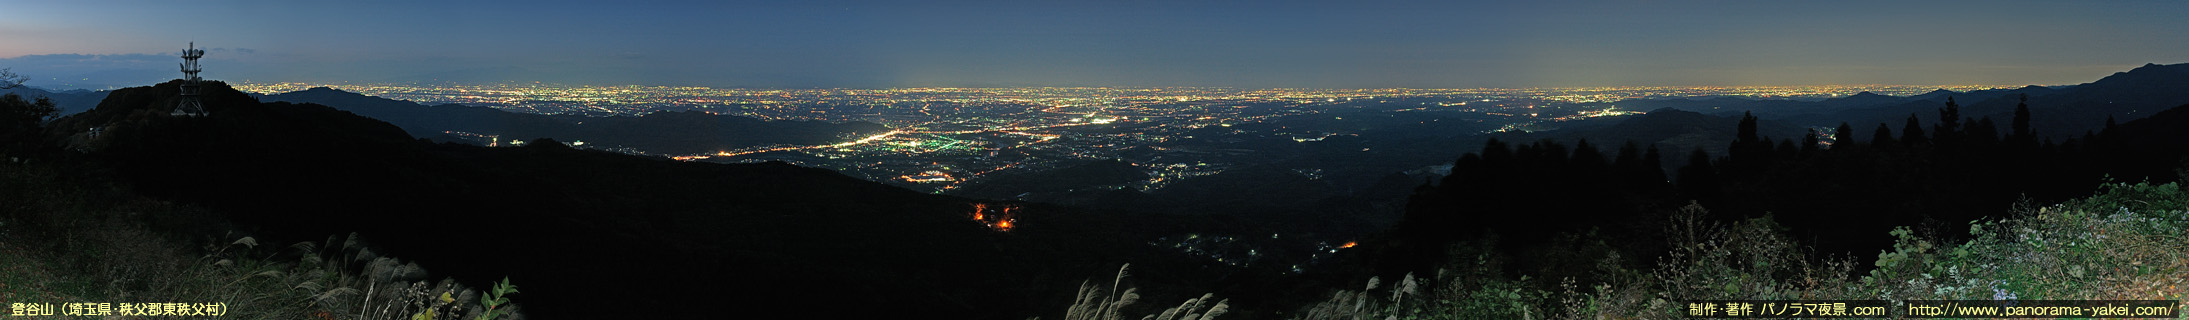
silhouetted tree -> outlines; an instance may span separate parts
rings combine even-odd
[[[0,69],[0,89],[11,89],[20,86],[29,79],[28,78],[12,72],[12,69]]]
[[[25,101],[22,96],[12,93],[0,95],[0,152],[14,154],[27,151],[34,146],[44,143],[41,134],[44,124],[53,119],[58,109],[49,98],[40,97],[32,101]]]
[[[1494,167],[1501,167],[1508,166],[1513,163],[1514,158],[1514,154],[1511,148],[1505,143],[1493,137],[1486,141],[1482,154],[1483,161],[1486,165]]]
[[[1602,157],[1588,140],[1580,140],[1569,156],[1555,142],[1545,141],[1510,148],[1495,140],[1482,152],[1507,160],[1488,161],[1469,153],[1454,166],[1453,175],[1494,176],[1433,187],[1444,196],[1409,202],[1405,225],[1414,225],[1420,212],[1444,212],[1441,229],[1400,229],[1432,232],[1418,236],[1458,233],[1451,238],[1493,234],[1501,251],[1518,255],[1513,265],[1528,266],[1571,265],[1579,260],[1528,255],[1562,250],[1541,240],[1544,235],[1577,230],[1570,222],[1648,225],[1614,219],[1692,200],[1701,202],[1722,218],[1774,214],[1822,253],[1870,252],[1891,246],[1890,241],[1851,235],[1880,233],[1891,225],[1927,225],[1941,234],[1956,234],[1955,223],[2007,211],[2018,196],[2048,202],[2085,195],[2102,175],[2145,177],[2152,164],[2116,161],[2144,157],[2136,141],[2152,127],[2142,122],[2108,125],[2103,134],[2096,130],[2057,146],[2022,128],[2019,114],[2013,128],[2001,128],[1989,117],[1962,117],[1955,102],[1940,110],[1940,123],[1928,137],[1918,114],[1910,114],[1898,139],[1887,122],[1876,124],[1870,141],[1857,142],[1851,123],[1843,123],[1829,136],[1814,128],[1799,139],[1774,139],[1756,132],[1760,126],[1752,114],[1742,116],[1729,151],[1714,155],[1703,148],[1692,149],[1684,166],[1665,168],[1655,144],[1644,150],[1635,142],[1624,143],[1602,173],[1595,173]],[[1644,227],[1612,239],[1633,243],[1659,232]],[[1443,242],[1422,242],[1410,237],[1407,243],[1423,243],[1421,255],[1443,254]],[[1664,248],[1621,247],[1620,255],[1648,256]],[[2169,156],[2165,175],[2174,176],[2179,156]],[[1421,211],[1415,206],[1451,208],[1443,211]],[[1823,150],[1821,139],[1833,139],[1832,150]],[[2007,148],[2007,143],[2027,143],[2030,148]],[[1664,174],[1673,172],[1677,179],[1665,184]],[[1941,133],[1956,143],[1939,144]],[[2038,142],[2005,142],[2001,137]]]
[[[1719,181],[1717,169],[1712,165],[1711,156],[1701,148],[1697,148],[1690,152],[1688,164],[1679,170],[1679,178],[1677,182],[1683,194],[1689,199],[1703,201],[1707,204],[1715,201],[1719,192]]]
[[[2021,148],[2026,148],[2032,145],[2035,140],[2034,132],[2030,126],[2031,116],[2029,108],[2027,104],[2027,95],[2023,94],[2019,96],[2019,101],[2014,112],[2014,116],[2009,138],[2009,142],[2016,147]]]
[[[1608,168],[1604,158],[1600,151],[1588,143],[1587,139],[1579,139],[1575,146],[1570,163],[1571,170],[1567,171],[1571,178],[1577,182],[1587,182],[1600,181]]]
[[[1834,138],[1834,149],[1839,149],[1843,147],[1852,147],[1856,142],[1852,134],[1854,129],[1845,121],[1835,129]]]
[[[1648,146],[1643,157],[1643,163],[1644,173],[1649,175],[1650,181],[1661,183],[1669,181],[1663,169],[1662,157],[1658,147],[1653,143]]]
[[[1956,145],[1960,142],[1961,122],[1958,105],[1951,96],[1949,97],[1944,108],[1938,109],[1940,116],[1940,123],[1932,132],[1934,136],[1933,143],[1941,148],[1950,148]]]
[[[1612,164],[1612,170],[1616,171],[1621,181],[1630,189],[1637,189],[1654,184],[1662,184],[1664,180],[1663,172],[1657,161],[1645,161],[1643,157],[1653,157],[1657,156],[1654,152],[1645,154],[1637,144],[1630,140],[1621,147]]]
[[[2067,143],[2065,143],[2067,149],[2079,150],[2088,145],[2094,144],[2098,139],[2096,131],[2086,130],[2085,134],[2078,139],[2069,139]]]
[[[52,119],[59,110],[49,98],[41,97],[32,100],[26,100],[20,95],[13,93],[8,93],[0,96],[0,124],[11,130],[37,127]]]
[[[0,144],[4,144],[9,151],[18,151],[18,147],[39,140],[38,134],[43,125],[54,117],[58,110],[48,97],[39,97],[32,101],[27,101],[21,96],[14,93],[8,93],[0,97]],[[21,86],[28,78],[15,73],[10,69],[0,69],[0,89],[11,89]]]
[[[1752,115],[1752,113],[1744,111],[1743,116],[1738,124],[1737,129],[1736,143],[1754,143],[1759,141],[1757,124],[1758,118]]]
[[[1544,138],[1528,145],[1522,145],[1515,152],[1523,164],[1528,164],[1529,169],[1537,169],[1537,171],[1556,171],[1556,169],[1565,169],[1565,164],[1575,159],[1565,153],[1565,146],[1549,138]]]
[[[1999,140],[1998,131],[1994,122],[1987,116],[1978,119],[1967,129],[1965,135],[1970,145],[1980,147],[1998,146]]]
[[[1773,143],[1769,137],[1762,137],[1758,135],[1758,118],[1749,113],[1745,112],[1738,124],[1736,137],[1727,150],[1727,158],[1722,169],[1728,171],[1747,172],[1758,171],[1768,166],[1775,154]]]
[[[1906,145],[1912,147],[1922,144],[1927,144],[1928,140],[1920,123],[1919,119],[1915,114],[1911,114],[1907,120],[1903,130],[1901,141]]]
[[[1614,158],[1612,165],[1616,170],[1626,170],[1639,167],[1640,163],[1641,151],[1638,145],[1633,140],[1628,140],[1620,148]]]
[[[1777,160],[1792,160],[1804,154],[1801,147],[1796,145],[1793,139],[1784,139],[1779,141],[1777,146],[1773,154],[1773,158]]]
[[[2108,115],[2103,128],[2098,132],[2097,139],[2112,139],[2117,131],[2116,129],[2118,125],[2115,119],[2112,115]],[[2086,141],[2087,143],[2092,141]]]
[[[1810,129],[1804,136],[1800,147],[1802,156],[1813,156],[1819,149],[1820,139],[1815,129]]]
[[[1888,125],[1884,123],[1879,123],[1873,134],[1871,145],[1876,148],[1886,148],[1889,146],[1897,145],[1897,143],[1894,139]]]

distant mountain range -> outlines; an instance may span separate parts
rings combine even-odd
[[[2149,65],[2087,84],[2061,88],[2033,87],[1960,93],[1942,90],[1906,98],[1867,94],[1817,101],[1759,101],[1743,99],[1655,100],[1662,107],[1642,115],[1583,121],[1554,131],[1492,134],[1502,142],[1459,157],[1444,180],[1418,189],[1408,201],[1404,220],[1377,239],[1362,242],[1362,259],[1383,261],[1381,274],[1433,271],[1448,266],[1451,258],[1503,261],[1508,276],[1525,275],[1590,283],[1588,268],[1630,257],[1664,257],[1673,248],[1660,246],[1673,234],[1664,227],[1671,209],[1693,204],[1719,223],[1759,218],[1789,229],[1804,251],[1860,256],[1893,249],[1894,239],[1879,237],[1902,225],[1947,237],[1970,234],[1970,221],[2026,213],[2031,204],[2047,204],[2089,196],[2103,185],[2142,181],[2159,184],[2189,179],[2189,65]],[[1837,128],[1843,122],[1852,136],[1829,145],[1802,141],[1803,128]],[[1631,157],[1634,149],[1617,149],[1620,140],[1655,144],[1659,157]],[[1941,125],[1940,112],[1950,98],[1959,104],[1959,126]],[[1494,247],[1495,253],[1446,256],[1458,247]],[[2012,114],[2026,94],[2030,111],[2026,128]],[[1589,248],[1574,243],[1592,243],[1610,254],[1581,258]],[[1923,132],[1902,131],[1912,113]],[[1893,137],[1875,137],[1880,122]],[[1648,159],[1671,165],[1647,168]],[[1740,117],[1743,113],[1772,116],[1760,119]],[[1574,141],[1589,138],[1589,149]]]
[[[57,114],[62,115],[73,114],[89,110],[105,98],[110,91],[96,91],[80,89],[56,91],[51,91],[29,86],[23,86],[15,88],[0,90],[0,93],[11,93],[19,95],[28,100],[34,100],[40,97],[50,98],[60,110]]]
[[[2031,125],[2039,135],[2058,139],[2077,136],[2099,129],[2108,117],[2124,122],[2149,116],[2159,111],[2189,103],[2189,64],[2147,65],[2111,75],[2090,83],[2060,87],[2029,86],[2020,88],[1959,92],[1940,90],[1908,97],[1884,96],[1865,92],[1846,97],[1815,101],[1759,100],[1739,98],[1630,100],[1618,102],[1621,107],[1642,110],[1668,108],[1718,115],[1735,115],[1749,111],[1766,120],[1779,120],[1794,126],[1835,127],[1841,122],[1847,122],[1860,131],[1856,138],[1867,139],[1868,129],[1882,122],[1897,130],[1911,113],[1917,115],[1926,126],[1937,123],[1938,111],[1950,97],[1961,105],[1961,114],[1968,118],[1989,117],[2001,123],[2011,118],[2015,106],[2025,94],[2033,116]]]
[[[886,127],[868,122],[770,121],[731,115],[718,115],[700,111],[657,112],[639,116],[592,117],[577,115],[550,115],[510,112],[497,109],[449,104],[428,106],[412,102],[375,97],[322,87],[294,92],[255,96],[261,100],[319,104],[392,123],[418,137],[443,142],[489,143],[456,135],[462,133],[496,136],[501,141],[520,141],[538,138],[552,138],[564,141],[583,141],[590,145],[608,147],[627,147],[654,154],[699,154],[750,147],[782,144],[805,145],[836,143],[886,131]]]
[[[2000,89],[1963,92],[1940,89],[1921,94],[1903,97],[1883,95],[1865,91],[1845,97],[1811,100],[1761,99],[1737,97],[1684,98],[1662,99],[1636,99],[1620,101],[1615,103],[1623,108],[1639,110],[1650,110],[1667,108],[1716,115],[1737,115],[1743,112],[1750,112],[1764,119],[1791,119],[1809,117],[1827,117],[1832,114],[1854,109],[1868,109],[1906,106],[1911,107],[1915,104],[1942,104],[1948,96],[1962,99],[1999,97],[2022,93],[2034,95],[2049,94],[2061,89],[2034,85],[2015,89]]]
[[[1572,142],[1587,139],[1601,152],[1611,152],[1629,141],[1643,147],[1654,145],[1667,156],[1685,156],[1690,150],[1700,149],[1713,154],[1723,155],[1731,143],[1741,114],[1737,112],[1726,115],[1712,115],[1668,107],[1650,111],[1645,114],[1625,117],[1614,120],[1598,120],[1609,124],[1582,125],[1572,129],[1525,133],[1506,133],[1492,135],[1509,141],[1528,142],[1544,139]],[[1791,139],[1800,140],[1808,130],[1789,121],[1771,120],[1760,120],[1758,131],[1760,135],[1777,140]],[[1666,165],[1677,165],[1681,159],[1667,158]]]
[[[2027,86],[2020,88],[1959,92],[1941,89],[1917,95],[1900,97],[1864,92],[1844,97],[1811,101],[1754,99],[1727,97],[1696,99],[1638,99],[1615,102],[1622,109],[1652,110],[1645,115],[1587,120],[1564,125],[1565,129],[1541,132],[1495,134],[1508,141],[1526,142],[1544,138],[1569,142],[1585,138],[1607,152],[1625,140],[1644,144],[1655,143],[1667,154],[1677,155],[1696,148],[1722,156],[1733,135],[1733,126],[1744,112],[1760,117],[1758,133],[1774,139],[1799,139],[1811,128],[1834,128],[1844,122],[1856,130],[1852,137],[1859,141],[1870,141],[1875,126],[1884,122],[1897,136],[1912,113],[1927,130],[1938,124],[1939,111],[1951,97],[1958,103],[1964,120],[1990,117],[1995,123],[2007,123],[2022,95],[2027,95],[2032,114],[2031,128],[2041,137],[2062,141],[2100,130],[2109,116],[2122,123],[2150,116],[2157,112],[2189,103],[2189,64],[2160,65],[2150,64],[2126,72],[2120,72],[2091,83],[2059,87]]]
[[[1038,193],[1068,192],[1080,189],[1094,189],[1119,186],[1148,179],[1148,173],[1133,164],[1120,160],[1111,159],[1093,161],[1046,171],[1001,173],[951,193],[955,195],[978,198],[1043,200],[1047,199],[1023,197]],[[1043,201],[1053,203],[1062,203],[1053,201]]]
[[[499,135],[502,141],[549,137],[668,153],[701,153],[723,148],[781,143],[824,143],[884,128],[864,123],[775,122],[686,111],[603,118],[526,114],[457,105],[427,106],[323,88],[257,97],[212,81],[205,90],[206,117],[171,117],[181,83],[60,95],[100,96],[97,106],[52,122],[48,135],[125,180],[136,193],[218,211],[264,241],[300,241],[356,231],[435,272],[478,284],[507,275],[524,285],[528,310],[574,318],[719,318],[715,306],[739,310],[823,310],[831,317],[1021,318],[1071,303],[1072,284],[1129,261],[1142,283],[1208,285],[1224,281],[1218,295],[1282,295],[1259,270],[1227,267],[1149,247],[1144,240],[1187,230],[1266,230],[1271,221],[1335,221],[1322,214],[1288,217],[1139,214],[1111,207],[1188,211],[1217,206],[1288,209],[1367,216],[1394,209],[1356,205],[1404,195],[1422,180],[1385,169],[1427,159],[1453,159],[1474,136],[1331,136],[1315,145],[1275,136],[1257,147],[1297,156],[1291,163],[1327,163],[1332,172],[1383,172],[1364,188],[1343,188],[1317,173],[1276,165],[1244,166],[1220,174],[1184,180],[1153,194],[1101,189],[1076,194],[1068,190],[1145,179],[1131,162],[1104,161],[996,179],[1012,188],[1061,190],[1094,203],[1086,209],[924,194],[819,169],[783,165],[694,163],[567,148],[548,139],[518,148],[487,148],[438,142],[462,139],[433,133],[456,131]],[[1729,99],[1705,114],[1675,106],[1638,116],[1563,125],[1567,129],[1517,136],[1530,139],[1588,139],[1608,151],[1626,140],[1659,145],[1666,163],[1680,163],[1684,148],[1723,148],[1734,135],[1739,105],[1785,103],[1785,109],[1761,110],[1758,132],[1775,139],[1798,139],[1806,127],[1851,122],[1863,141],[1878,118],[1897,129],[1910,112],[1932,125],[1945,96],[1964,102],[1963,115],[1995,115],[2026,93],[2046,135],[2080,134],[2076,127],[2102,127],[2105,114],[2124,122],[2110,133],[2134,144],[2160,147],[2134,167],[2162,168],[2180,157],[2189,109],[2160,106],[2189,104],[2189,65],[2150,65],[2089,84],[1896,97],[1867,94],[1810,102],[1764,102]],[[975,204],[1017,207],[1018,228],[1005,233],[970,220]],[[1393,121],[1471,133],[1472,126]],[[1406,134],[1428,127],[1376,125]],[[1218,199],[1225,192],[1252,196]],[[1002,190],[982,194],[1008,199]]]

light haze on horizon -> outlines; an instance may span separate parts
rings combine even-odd
[[[1095,1],[1081,2],[956,1],[940,4],[879,1],[757,2],[257,2],[233,1],[169,2],[17,2],[0,6],[0,66],[33,77],[32,86],[65,87],[71,83],[139,85],[175,78],[175,53],[191,40],[210,49],[204,64],[208,79],[260,82],[544,82],[598,85],[685,85],[727,87],[860,87],[1175,86],[1353,88],[1417,88],[1907,84],[2053,85],[2082,83],[2144,64],[2189,62],[2189,24],[2179,20],[2189,1],[1846,1],[1832,2],[1681,1],[1369,2]]]

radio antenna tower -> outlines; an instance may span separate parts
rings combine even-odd
[[[180,87],[180,97],[177,107],[172,111],[171,116],[203,116],[207,114],[199,98],[201,93],[199,72],[201,71],[198,61],[204,54],[204,50],[195,48],[193,41],[189,48],[183,51],[180,57],[184,59],[179,70],[184,73],[183,82]]]

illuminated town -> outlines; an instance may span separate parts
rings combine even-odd
[[[265,94],[324,87],[429,105],[456,104],[491,107],[514,112],[600,116],[633,116],[665,111],[699,111],[764,119],[878,123],[891,131],[842,138],[835,144],[764,146],[702,154],[661,154],[609,145],[588,145],[583,147],[696,161],[735,163],[776,161],[836,170],[846,174],[924,191],[944,193],[996,173],[1040,171],[1098,159],[1124,159],[1149,174],[1147,181],[1118,187],[1150,191],[1181,179],[1214,174],[1261,157],[1242,144],[1263,139],[1310,145],[1337,136],[1356,136],[1372,125],[1360,119],[1473,122],[1474,132],[1555,130],[1557,122],[1635,114],[1647,111],[1622,109],[1615,102],[1631,99],[1725,97],[1768,99],[1818,99],[1848,96],[1860,92],[1905,96],[1941,89],[1963,91],[1998,88],[1994,86],[1837,85],[1825,86],[1405,89],[1087,88],[752,89],[646,86],[565,86],[538,84],[453,85],[275,83],[243,83],[238,89]],[[481,144],[502,144],[493,133],[455,133],[482,138]],[[1301,174],[1315,179],[1321,169],[1298,168]]]

